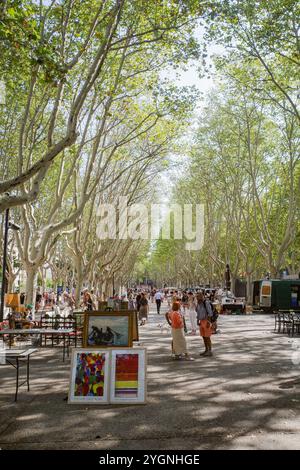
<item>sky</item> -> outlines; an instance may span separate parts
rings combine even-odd
[[[206,43],[207,65],[211,67],[211,71],[210,78],[206,77],[202,78],[199,77],[199,73],[197,69],[198,63],[191,60],[187,71],[183,71],[179,73],[177,71],[175,72],[170,69],[166,69],[162,71],[162,77],[167,77],[172,79],[176,85],[181,86],[194,86],[201,92],[205,95],[213,87],[215,83],[213,57],[215,55],[224,53],[225,49],[220,45],[211,42],[210,44]],[[203,26],[199,25],[194,29],[194,38],[198,41],[200,45],[204,43],[204,33],[205,31]]]
[[[201,120],[201,113],[205,103],[205,99],[210,92],[217,84],[217,78],[214,69],[213,56],[220,54],[224,54],[225,50],[223,46],[214,43],[206,44],[206,49],[207,56],[206,60],[207,66],[210,66],[211,73],[207,76],[200,78],[198,67],[199,63],[192,61],[188,64],[187,70],[183,70],[179,72],[171,69],[164,69],[161,74],[161,77],[171,79],[174,84],[178,86],[194,86],[200,92],[201,97],[195,105],[193,125],[190,128],[189,135],[185,136],[188,141],[192,140],[194,131],[199,120]],[[184,173],[188,171],[187,167],[188,163],[188,156],[184,155],[176,156],[170,154],[170,159],[176,169],[167,170],[161,173],[159,177],[160,181],[159,188],[162,188],[156,193],[160,203],[171,204],[170,196],[172,191],[173,182]],[[194,36],[200,44],[204,42],[204,27],[200,25],[194,29]]]
[[[196,65],[191,63],[189,69],[176,74],[169,70],[163,71],[162,76],[164,76],[172,79],[173,83],[179,86],[195,86],[201,93],[202,99],[197,102],[195,106],[194,117],[194,124],[190,130],[190,137],[192,140],[193,134],[193,130],[197,124],[197,121],[201,119],[201,111],[205,102],[205,98],[216,84],[213,73],[210,78],[200,78]],[[167,170],[161,173],[159,177],[161,184],[158,185],[160,189],[157,193],[157,197],[161,203],[170,204],[170,195],[172,191],[173,182],[176,178],[181,176],[184,171],[185,173],[188,162],[188,157],[184,155],[177,156],[173,155],[170,155],[171,166],[175,166],[175,169]],[[189,140],[189,136],[184,136]]]

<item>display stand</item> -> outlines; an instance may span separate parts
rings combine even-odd
[[[83,342],[84,348],[73,348],[72,354],[69,395],[68,403],[97,404],[105,404],[109,403],[122,404],[146,404],[146,382],[147,359],[146,348],[132,347],[133,341],[139,341],[137,310],[124,309],[128,306],[128,302],[121,302],[120,309],[111,311],[106,306],[106,310],[79,312],[84,318],[85,326],[83,332]],[[121,342],[114,339],[105,345],[107,332],[119,335],[125,331],[128,332],[129,347],[120,347]],[[127,322],[122,323],[122,318],[127,318]],[[124,323],[128,325],[124,330]]]

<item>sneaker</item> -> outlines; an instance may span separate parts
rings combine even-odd
[[[205,356],[210,357],[214,356],[213,355],[212,351],[207,351],[207,355],[206,353]]]
[[[204,352],[200,353],[200,356],[206,356],[208,352],[206,349]]]

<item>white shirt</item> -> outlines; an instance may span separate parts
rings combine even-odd
[[[155,295],[155,300],[162,300],[162,296],[163,297],[161,293],[162,292],[157,292]]]

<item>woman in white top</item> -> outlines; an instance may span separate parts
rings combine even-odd
[[[197,333],[197,321],[196,304],[194,296],[192,292],[189,292],[188,295],[188,309],[190,322],[191,326],[191,330],[190,334],[192,335],[196,335]]]

